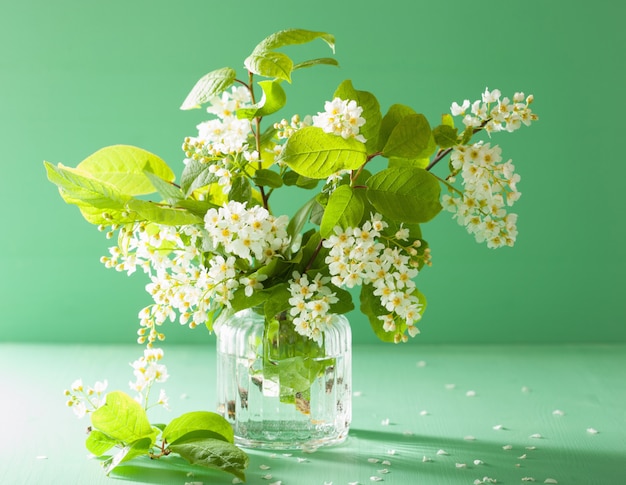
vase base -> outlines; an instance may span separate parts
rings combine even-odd
[[[313,451],[318,448],[340,444],[345,441],[348,435],[348,427],[339,430],[334,426],[326,426],[304,427],[302,422],[279,421],[270,423],[266,422],[250,422],[245,424],[245,433],[239,433],[235,429],[235,444],[245,448],[280,450],[294,450]]]

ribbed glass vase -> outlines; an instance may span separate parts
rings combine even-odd
[[[342,315],[333,315],[331,324],[323,335],[320,343],[296,333],[292,320],[283,314],[267,322],[263,315],[249,309],[221,319],[215,325],[217,340],[217,391],[219,412],[233,425],[236,444],[244,447],[274,449],[310,449],[342,442],[346,439],[351,419],[351,335],[349,321]]]

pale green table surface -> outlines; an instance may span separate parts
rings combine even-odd
[[[296,451],[289,456],[267,451],[250,451],[251,462],[247,474],[249,484],[322,485],[372,484],[372,477],[381,477],[381,484],[469,484],[487,477],[503,484],[540,483],[626,485],[626,345],[502,346],[424,346],[414,342],[403,346],[379,345],[357,346],[354,350],[353,385],[353,427],[345,444],[308,454]],[[160,461],[132,460],[107,479],[97,461],[88,459],[84,443],[87,420],[78,420],[66,406],[63,391],[78,376],[88,383],[108,378],[109,388],[126,390],[132,374],[129,364],[143,352],[140,346],[85,346],[0,344],[0,484],[109,484],[146,483],[183,485],[187,483],[232,484],[230,475],[193,468],[178,462],[178,470],[165,470]],[[186,411],[215,408],[213,345],[199,346],[165,346],[165,360],[171,376],[166,385],[172,410],[161,418],[166,421]]]

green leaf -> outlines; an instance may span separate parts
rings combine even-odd
[[[299,174],[289,169],[283,176],[283,181],[285,185],[290,186],[296,186],[308,190],[313,189],[319,184],[319,179],[310,178]]]
[[[431,141],[431,130],[428,122],[425,116],[420,114],[413,114],[403,117],[392,131],[383,149],[383,155],[386,157],[397,157],[409,159],[413,159],[420,158],[428,154],[429,148]]]
[[[237,117],[241,119],[242,118],[252,119],[256,117],[263,117],[275,113],[285,106],[286,102],[286,94],[280,84],[281,81],[275,80],[273,81],[261,81],[257,83],[262,89],[263,94],[261,100],[251,108],[244,108],[237,110]]]
[[[316,188],[319,182],[319,179],[311,178],[301,175],[299,175],[296,181],[296,186],[302,188],[306,190],[311,190]]]
[[[175,179],[175,175],[168,165],[159,157],[143,149],[126,145],[115,145],[100,149],[77,165],[76,170],[89,175],[101,182],[107,183],[113,186],[123,194],[132,196],[153,193],[155,189],[150,179],[146,176],[146,172],[151,173],[170,183]]]
[[[254,51],[244,62],[245,67],[251,72],[265,77],[281,79],[291,83],[291,73],[293,69],[293,61],[286,55],[280,52],[264,51]]]
[[[109,436],[98,430],[94,429],[89,434],[86,441],[86,446],[89,452],[98,457],[102,455],[115,446],[120,442],[114,439]]]
[[[281,283],[267,289],[268,297],[264,307],[265,319],[270,320],[272,319],[278,314],[290,308],[289,299],[291,298],[291,294],[286,283]]]
[[[421,168],[426,168],[430,162],[430,158],[427,157],[425,158],[414,159],[412,160],[395,157],[391,157],[389,160],[388,167],[393,168],[397,167],[398,168],[408,167]]]
[[[378,135],[380,130],[382,117],[379,103],[375,96],[370,92],[357,90],[354,88],[350,80],[345,80],[339,86],[334,93],[334,97],[338,97],[343,100],[354,100],[359,106],[363,108],[362,116],[367,122],[360,128],[360,132],[366,139],[366,146],[368,153],[374,153],[378,144]]]
[[[104,470],[107,475],[122,462],[128,461],[135,457],[147,454],[150,452],[153,442],[150,438],[144,438],[125,446],[109,460],[104,463]]]
[[[338,226],[344,229],[351,227],[357,227],[363,217],[364,207],[362,200],[357,196],[352,188],[348,185],[341,185],[331,194],[322,218],[320,229],[321,237],[326,238],[333,234],[334,227]]]
[[[203,201],[188,199],[178,201],[175,205],[175,207],[184,209],[192,214],[196,215],[198,217],[203,219],[207,211],[211,208],[218,208],[219,206],[208,201]]]
[[[250,201],[252,196],[252,190],[251,185],[247,177],[240,175],[233,178],[231,182],[231,188],[228,194],[228,201],[235,201],[245,203]]]
[[[405,167],[407,168],[388,168],[370,177],[367,182],[368,188],[366,193],[367,197],[377,211],[392,220],[413,223],[427,222],[440,212],[442,208],[439,202],[440,194],[440,186],[438,180],[430,173],[423,169]]]
[[[141,405],[128,395],[120,391],[108,392],[106,396],[105,404],[92,413],[91,418],[92,426],[96,429],[107,435],[111,438],[126,443],[132,443],[145,438],[153,438],[156,432],[150,424],[145,411]]]
[[[258,186],[267,186],[271,188],[280,188],[283,184],[283,180],[280,175],[276,172],[268,169],[260,169],[255,171],[253,178],[254,183]]]
[[[365,284],[361,286],[360,299],[360,310],[368,319],[373,331],[380,340],[391,343],[394,342],[394,336],[397,332],[388,332],[383,329],[383,321],[378,318],[380,316],[387,315],[389,312],[380,304],[380,300],[378,296],[374,295],[374,287],[370,284]]]
[[[142,200],[134,199],[128,202],[127,206],[129,210],[136,212],[139,216],[138,220],[144,220],[154,222],[165,225],[170,225],[175,226],[202,223],[202,218],[186,210],[160,205],[153,202]]]
[[[204,411],[195,411],[186,413],[172,420],[163,431],[162,437],[171,445],[181,440],[185,440],[185,436],[192,432],[201,431],[208,431],[216,434],[215,439],[220,439],[232,443],[234,442],[234,433],[231,425],[220,415],[212,412]]]
[[[209,101],[211,97],[219,95],[231,85],[232,85],[236,77],[236,71],[228,67],[215,70],[203,76],[194,86],[179,109],[187,110],[201,107],[201,105]]]
[[[442,124],[434,128],[432,132],[435,142],[442,148],[449,148],[458,145],[458,131],[456,128],[446,125]]]
[[[284,162],[294,171],[304,176],[316,179],[323,179],[341,170],[355,170],[365,163],[367,156],[365,145],[353,139],[345,139],[340,136],[326,133],[319,127],[304,127],[293,134],[287,142],[282,152],[280,159]]]
[[[325,208],[325,204],[327,203],[327,198],[326,194],[318,194],[315,198],[316,203],[313,207],[311,211],[310,219],[309,219],[312,224],[319,226],[321,222]],[[324,196],[326,196],[326,200],[324,200]]]
[[[267,51],[290,45],[307,43],[319,38],[326,42],[334,53],[335,43],[335,39],[333,35],[324,32],[312,31],[301,29],[286,29],[270,35],[255,47],[255,51]]]
[[[287,227],[287,232],[290,237],[291,241],[294,241],[296,235],[300,233],[304,227],[310,215],[312,209],[315,205],[317,203],[315,198],[312,198],[299,209],[290,220]]]
[[[453,128],[455,128],[455,124],[454,119],[452,115],[448,113],[444,113],[443,115],[442,113],[442,120],[441,124]]]
[[[101,209],[112,209],[123,210],[126,203],[130,197],[121,193],[117,188],[106,182],[99,181],[87,174],[82,173],[76,169],[66,167],[61,164],[54,166],[48,162],[44,162],[47,172],[48,179],[62,190],[62,194],[67,202],[75,204],[82,203]]]
[[[245,294],[245,288],[241,286],[233,292],[233,298],[229,301],[233,311],[236,312],[249,308],[255,307],[264,304],[268,297],[267,292],[262,290],[256,290],[249,296]]]
[[[382,119],[378,141],[377,151],[382,151],[392,132],[402,119],[408,116],[417,114],[413,109],[408,106],[400,104],[395,104],[390,107],[388,111]]]
[[[170,450],[178,454],[187,461],[192,464],[225,471],[234,475],[240,479],[245,481],[245,476],[244,471],[250,462],[245,452],[230,443],[220,440],[207,438],[203,439],[177,443],[169,446]]]
[[[249,72],[263,76],[285,80],[291,83],[291,73],[294,67],[293,62],[289,57],[282,53],[274,51],[275,49],[289,45],[306,43],[318,38],[323,40],[334,50],[334,36],[323,32],[318,32],[299,29],[288,29],[273,34],[269,36],[256,46],[251,55],[244,60],[244,65]]]
[[[157,191],[162,198],[169,203],[173,204],[185,198],[185,195],[180,188],[175,185],[171,182],[164,180],[158,176],[148,172],[145,174]]]
[[[328,65],[339,66],[338,61],[333,58],[317,58],[306,61],[294,65],[292,70],[294,71],[298,69],[307,68],[318,65]]]
[[[189,160],[183,170],[180,183],[181,189],[187,198],[192,192],[198,189],[204,187],[218,180],[216,176],[210,172],[210,165],[196,160]]]
[[[131,223],[137,221],[137,215],[133,214],[126,210],[117,210],[109,208],[104,210],[100,208],[87,204],[76,199],[72,199],[61,191],[62,197],[67,203],[77,205],[82,215],[89,223],[97,225],[103,224],[105,225]]]
[[[331,283],[326,283],[326,285],[335,295],[338,299],[338,301],[330,306],[330,312],[337,314],[343,314],[353,310],[354,306],[351,293],[344,289],[340,288],[336,286]]]
[[[272,360],[270,365],[266,364],[264,367],[264,378],[274,380],[280,382],[280,390],[281,396],[291,395],[292,396],[296,393],[308,391],[322,369],[323,363],[307,357],[300,356]]]

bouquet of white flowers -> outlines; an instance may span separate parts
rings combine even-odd
[[[254,307],[269,322],[281,315],[290,321],[296,333],[320,345],[334,315],[352,311],[354,289],[359,287],[360,308],[380,340],[398,343],[416,335],[427,301],[414,282],[420,270],[432,261],[423,226],[444,208],[479,241],[493,248],[513,245],[517,236],[516,215],[508,211],[520,195],[512,162],[503,162],[500,146],[490,144],[495,132],[512,132],[538,118],[529,109],[534,97],[518,93],[503,98],[499,90],[486,90],[478,101],[454,103],[435,125],[407,105],[393,104],[384,115],[375,96],[344,80],[316,116],[277,116],[287,102],[283,82],[291,83],[294,71],[318,65],[337,65],[334,58],[317,58],[296,64],[278,48],[321,39],[334,50],[334,38],[331,34],[294,29],[276,33],[262,41],[245,61],[246,78],[240,79],[233,68],[216,69],[199,80],[183,103],[181,109],[205,108],[212,118],[198,125],[196,134],[184,139],[182,173],[177,183],[172,169],[156,155],[130,145],[102,148],[73,168],[45,163],[49,179],[58,186],[64,201],[77,205],[84,217],[112,236],[118,231],[118,243],[102,261],[108,267],[133,274],[138,268],[147,274],[153,303],[140,311],[139,342],[151,348],[164,337],[161,327],[168,319],[193,328],[202,325],[211,329],[218,316]],[[115,436],[100,422],[98,454],[121,442],[129,451],[124,457],[153,452],[158,433],[146,425],[144,436]],[[301,208],[271,206],[272,195],[278,190],[301,190],[310,194]],[[165,429],[160,453],[176,452],[188,457],[190,444],[176,446],[179,433],[176,425]],[[166,373],[143,380],[133,388],[143,396],[137,406],[146,410],[145,392]],[[191,427],[210,428],[216,424],[203,414]],[[74,404],[81,402],[82,383],[68,392]],[[437,175],[434,170],[449,155],[448,169]],[[158,199],[150,202],[141,196],[157,191]],[[474,139],[482,132],[490,136],[489,142]],[[93,418],[103,409],[93,405]],[[143,361],[154,359],[151,349]]]

